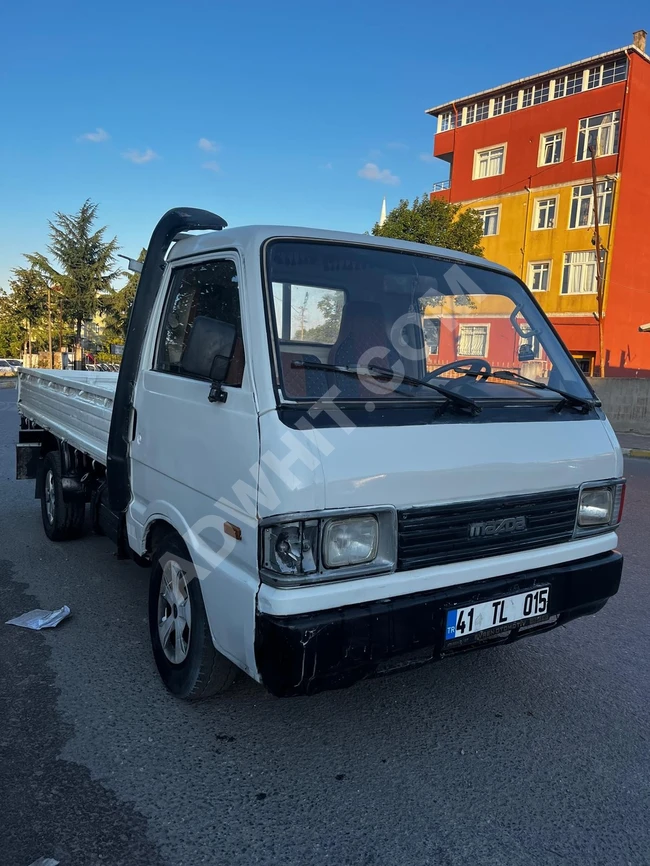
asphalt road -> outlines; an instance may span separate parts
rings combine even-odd
[[[14,482],[15,390],[0,390],[0,623],[31,608],[70,605],[73,615],[55,630],[37,633],[0,624],[0,866],[28,866],[41,857],[52,857],[65,866],[195,866],[250,866],[323,866],[493,866],[650,864],[650,677],[650,582],[648,578],[650,461],[629,461],[626,518],[621,537],[627,558],[622,589],[602,612],[543,636],[307,699],[276,700],[251,681],[242,680],[227,697],[191,707],[170,697],[158,681],[149,648],[146,618],[147,571],[115,559],[110,542],[97,536],[58,546],[45,540],[31,482]]]

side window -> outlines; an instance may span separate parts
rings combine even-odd
[[[287,342],[306,342],[333,345],[338,337],[341,324],[343,307],[345,303],[345,294],[342,290],[309,286],[300,286],[273,282],[273,291],[277,330],[281,340]]]
[[[157,371],[186,376],[182,369],[181,363],[196,317],[201,316],[212,318],[236,326],[237,336],[231,368],[226,384],[241,386],[243,371],[243,348],[241,336],[241,324],[238,279],[235,262],[226,258],[180,268],[174,271],[163,317],[163,323],[157,351],[155,367]]]

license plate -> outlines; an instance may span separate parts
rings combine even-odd
[[[550,588],[544,587],[523,593],[448,611],[446,625],[445,640],[450,641],[483,632],[495,633],[501,631],[509,631],[515,626],[533,618],[546,619],[548,612]]]

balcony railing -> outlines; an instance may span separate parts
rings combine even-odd
[[[433,184],[432,191],[433,192],[441,191],[446,190],[450,188],[450,180],[444,180],[446,181],[441,181]]]

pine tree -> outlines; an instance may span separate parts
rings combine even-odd
[[[25,257],[44,277],[61,287],[65,317],[75,322],[75,360],[82,361],[81,338],[83,321],[92,319],[98,309],[100,295],[110,290],[112,281],[120,272],[115,269],[115,254],[118,248],[117,239],[104,241],[105,226],[95,230],[93,226],[99,206],[87,199],[76,214],[68,215],[58,212],[50,223],[50,243],[47,249],[55,260],[56,266],[42,253],[35,253]]]

